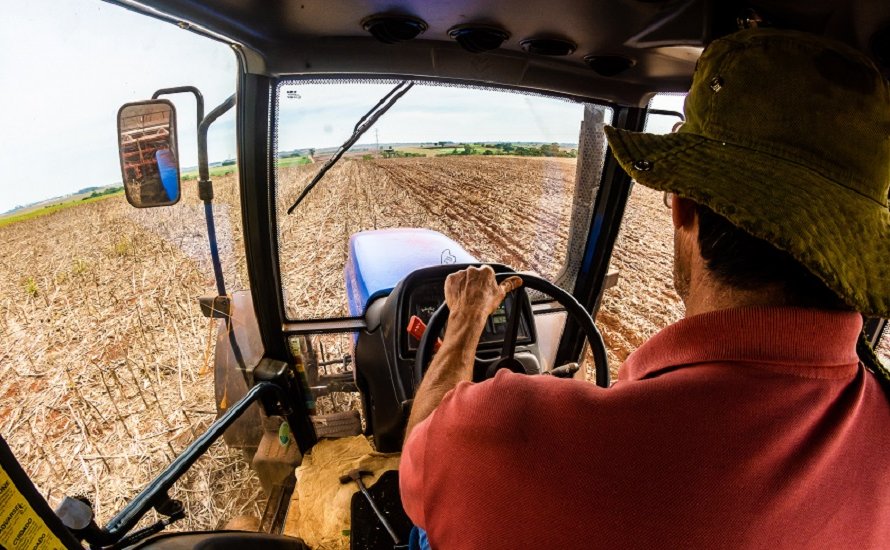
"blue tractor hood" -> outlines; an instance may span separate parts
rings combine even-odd
[[[400,280],[417,269],[446,264],[479,262],[456,242],[435,231],[417,228],[399,228],[358,232],[350,237],[347,262],[344,271],[349,312],[350,316],[362,316],[370,303],[377,298],[388,295]]]

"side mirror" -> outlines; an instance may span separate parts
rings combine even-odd
[[[118,112],[118,139],[123,182],[128,202],[134,207],[141,208],[174,205],[180,200],[180,177],[176,131],[176,115],[174,105],[169,100],[152,100],[124,104]]]

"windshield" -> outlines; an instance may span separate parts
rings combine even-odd
[[[478,261],[505,264],[517,270],[532,271],[551,280],[572,281],[576,268],[566,263],[573,223],[589,224],[591,200],[576,205],[578,192],[599,182],[604,144],[602,139],[590,141],[589,177],[578,177],[579,136],[586,116],[592,135],[610,120],[610,109],[568,100],[496,90],[416,83],[336,162],[312,190],[305,190],[322,167],[352,135],[356,125],[398,82],[292,81],[285,81],[278,87],[276,116],[277,200],[281,277],[287,314],[290,319],[338,318],[358,315],[348,307],[345,270],[357,260],[350,256],[349,239],[362,231],[398,228],[432,229],[451,241],[433,253],[435,263]],[[286,212],[305,191],[305,195],[290,215]],[[386,251],[381,250],[379,261],[385,261]]]

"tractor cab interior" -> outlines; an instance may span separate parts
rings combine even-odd
[[[572,377],[607,387],[616,370],[594,321],[605,290],[625,276],[609,266],[633,184],[605,146],[604,125],[639,131],[655,116],[665,117],[668,129],[683,116],[679,108],[660,109],[649,104],[655,94],[682,94],[688,89],[699,54],[711,40],[743,28],[776,27],[808,31],[845,40],[869,54],[890,75],[890,4],[866,0],[756,1],[689,0],[418,2],[279,0],[259,4],[234,0],[108,0],[114,4],[231,46],[238,62],[237,94],[199,120],[206,146],[207,127],[230,107],[237,115],[237,164],[250,290],[228,293],[217,271],[217,295],[200,299],[203,314],[223,320],[216,339],[215,374],[218,420],[105,526],[96,526],[90,509],[70,499],[56,511],[66,528],[51,527],[66,548],[85,542],[95,548],[226,548],[261,542],[271,548],[309,548],[336,539],[341,548],[404,548],[410,528],[400,504],[397,473],[387,474],[400,451],[412,400],[446,325],[443,284],[447,275],[470,265],[490,264],[501,279],[518,272],[525,281],[488,320],[477,350],[474,379],[481,382],[502,368],[531,375]],[[213,441],[221,438],[250,458],[268,497],[259,533],[160,534],[186,511],[167,492]],[[151,141],[164,160],[137,147],[154,120],[140,126],[131,115],[121,128],[121,163],[129,201],[136,207],[168,206],[180,199],[175,137]],[[306,535],[320,495],[334,500],[346,515],[325,534]],[[212,178],[204,171],[197,182],[206,208],[211,252],[215,251]],[[125,113],[149,111],[175,93],[200,93],[184,88],[163,90]],[[338,454],[339,481],[311,460],[319,453]],[[134,527],[152,509],[167,519],[137,531]],[[867,326],[874,347],[887,320],[872,319]],[[517,130],[508,141],[490,128],[509,123]],[[152,195],[142,174],[163,172]],[[36,513],[50,523],[45,503],[37,503]],[[324,136],[324,146],[305,141],[305,135]]]

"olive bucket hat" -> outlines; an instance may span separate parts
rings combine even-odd
[[[686,122],[675,134],[656,135],[606,128],[609,144],[620,165],[639,183],[658,190],[669,191],[707,206],[740,228],[790,254],[856,310],[867,315],[890,316],[890,213],[887,196],[890,185],[890,87],[867,57],[848,46],[815,35],[769,29],[751,29],[712,42],[700,57],[685,106]]]

